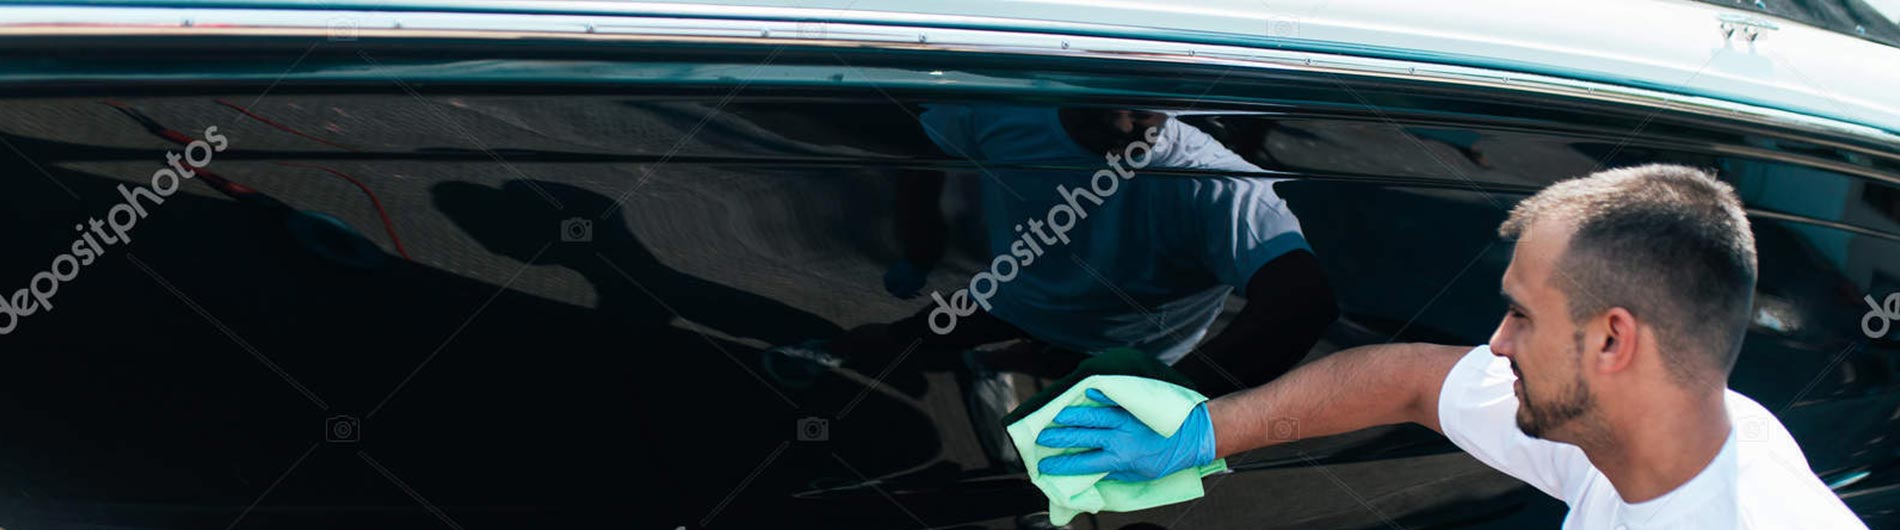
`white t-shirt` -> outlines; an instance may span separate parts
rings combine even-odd
[[[1457,363],[1446,378],[1440,394],[1439,418],[1444,434],[1465,451],[1486,464],[1527,483],[1569,505],[1564,529],[1865,529],[1865,525],[1812,473],[1799,446],[1774,416],[1756,402],[1730,389],[1724,400],[1732,425],[1730,435],[1713,461],[1694,478],[1661,497],[1635,504],[1625,503],[1605,475],[1596,469],[1577,446],[1529,437],[1516,426],[1515,417],[1519,404],[1512,387],[1516,379],[1506,359],[1493,355],[1488,346],[1478,346]]]

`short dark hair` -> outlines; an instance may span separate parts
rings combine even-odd
[[[1679,165],[1652,164],[1601,171],[1584,177],[1558,182],[1517,204],[1499,230],[1501,237],[1514,240],[1527,233],[1532,223],[1559,217],[1577,225],[1550,278],[1567,297],[1572,320],[1580,322],[1615,307],[1623,307],[1657,331],[1663,360],[1677,383],[1689,388],[1724,385],[1739,353],[1751,314],[1757,267],[1754,240],[1743,206],[1732,188],[1705,171]]]

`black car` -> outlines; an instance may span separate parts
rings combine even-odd
[[[1900,525],[1900,307],[1900,135],[1875,127],[1725,98],[1676,98],[1669,90],[1483,68],[1182,38],[1145,40],[1075,26],[993,29],[950,16],[839,24],[796,9],[399,3],[341,14],[314,6],[103,4],[0,7],[0,243],[6,325],[0,344],[0,525],[9,528],[1038,528],[1048,507],[1002,436],[1001,416],[1088,357],[1017,333],[950,349],[899,341],[863,347],[874,360],[835,358],[813,345],[915,322],[995,266],[993,246],[1015,212],[1069,205],[1105,162],[1061,155],[1160,126],[1192,141],[1096,199],[1143,203],[1138,215],[1085,219],[1045,263],[1067,275],[1032,281],[1092,291],[1093,297],[1034,319],[1087,319],[1094,309],[1143,316],[1119,326],[1187,346],[1223,328],[1244,303],[1218,277],[1192,278],[1218,313],[1177,314],[1150,285],[1111,281],[1093,256],[1193,253],[1210,227],[1247,231],[1172,194],[1188,188],[1253,189],[1312,261],[1281,276],[1290,361],[1391,340],[1483,344],[1503,310],[1497,284],[1513,247],[1495,231],[1514,202],[1555,181],[1617,166],[1666,161],[1712,169],[1747,201],[1761,256],[1756,318],[1729,386],[1773,410],[1799,441],[1813,469],[1873,528]],[[1465,455],[1430,429],[1397,426],[1284,444],[1232,457],[1201,500],[1138,512],[1082,516],[1071,528],[1555,528],[1565,506]],[[1258,383],[1276,369],[1195,357],[1191,349],[1170,352],[1211,395]]]

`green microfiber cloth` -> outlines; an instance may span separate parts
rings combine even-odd
[[[1126,375],[1089,375],[1006,428],[1024,462],[1031,481],[1050,498],[1050,521],[1056,525],[1065,525],[1081,512],[1096,513],[1104,510],[1127,512],[1195,499],[1204,495],[1201,477],[1228,469],[1223,459],[1148,481],[1130,482],[1103,480],[1107,473],[1069,476],[1042,475],[1036,467],[1043,458],[1085,450],[1076,448],[1051,448],[1038,445],[1034,442],[1042,430],[1051,426],[1060,410],[1069,406],[1103,406],[1085,396],[1086,389],[1098,390],[1152,429],[1165,436],[1172,436],[1196,405],[1208,399],[1192,389],[1160,380]]]
[[[1199,390],[1198,386],[1189,378],[1147,353],[1131,348],[1122,347],[1105,350],[1091,355],[1077,365],[1072,371],[1061,378],[1053,381],[1003,418],[1000,427],[1015,423],[1041,408],[1087,377],[1095,375],[1125,375],[1165,381],[1194,390]]]

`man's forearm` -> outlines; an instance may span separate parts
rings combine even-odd
[[[1307,364],[1270,383],[1210,401],[1208,407],[1216,439],[1216,454],[1222,457],[1273,444],[1307,438],[1337,434],[1380,425],[1413,422],[1438,430],[1436,405],[1439,388],[1452,367],[1471,347],[1424,344],[1391,344],[1360,347],[1342,351]]]

